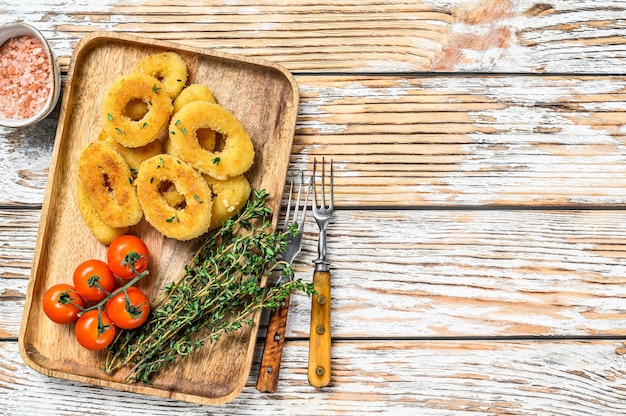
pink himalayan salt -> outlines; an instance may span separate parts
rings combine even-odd
[[[46,53],[40,40],[29,36],[13,37],[0,46],[0,111],[6,117],[14,119],[24,119],[32,116],[41,110],[46,103],[52,87],[52,80],[49,61]]]

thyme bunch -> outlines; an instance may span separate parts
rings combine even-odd
[[[289,279],[279,286],[261,287],[262,278],[276,272],[288,277],[294,276],[291,264],[278,259],[292,236],[297,232],[297,227],[292,227],[286,232],[273,232],[270,225],[271,210],[265,205],[268,195],[264,190],[254,190],[253,195],[243,211],[236,217],[226,221],[219,231],[210,235],[202,244],[178,280],[167,285],[162,294],[153,302],[151,316],[143,326],[134,330],[123,332],[109,349],[104,371],[111,373],[124,366],[131,367],[126,381],[137,381],[149,383],[153,375],[166,366],[187,356],[208,343],[215,343],[224,335],[248,325],[252,325],[254,313],[264,308],[275,309],[292,291],[300,291],[310,295],[314,292],[313,284]]]

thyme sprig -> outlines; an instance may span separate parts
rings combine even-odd
[[[266,205],[268,193],[254,190],[252,198],[238,216],[225,222],[223,226],[204,241],[178,280],[167,285],[159,297],[153,301],[151,316],[145,324],[138,329],[121,333],[110,348],[104,370],[109,374],[126,365],[131,369],[126,377],[128,381],[150,383],[152,376],[168,365],[185,357],[205,345],[219,341],[223,335],[240,329],[245,325],[252,325],[255,312],[265,308],[276,309],[284,299],[294,291],[300,291],[310,295],[314,292],[313,284],[289,279],[279,286],[261,287],[261,280],[274,272],[292,278],[294,272],[292,266],[280,258],[279,253],[283,252],[290,239],[297,231],[297,227],[291,227],[287,232],[273,232],[270,223],[271,211]]]

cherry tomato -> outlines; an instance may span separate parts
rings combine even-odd
[[[76,321],[75,334],[78,341],[84,348],[91,350],[102,350],[113,342],[116,332],[115,326],[105,311],[99,311],[95,308],[86,312]]]
[[[147,247],[141,239],[132,235],[124,235],[115,239],[109,246],[107,252],[107,259],[109,267],[114,274],[119,277],[125,279],[131,279],[147,269],[150,257]],[[134,265],[134,271],[131,265]]]
[[[150,305],[148,299],[138,288],[130,286],[126,292],[121,292],[107,301],[106,309],[109,316],[116,326],[125,329],[132,329],[141,326],[146,320],[150,312]]]
[[[73,276],[73,282],[76,289],[81,296],[87,300],[97,302],[102,300],[115,289],[116,285],[115,277],[105,262],[93,259],[82,262],[74,271]]]
[[[74,287],[68,284],[58,284],[49,288],[44,295],[43,300],[43,308],[46,315],[53,321],[60,324],[66,324],[74,322],[78,319],[78,315],[84,307],[84,301]]]

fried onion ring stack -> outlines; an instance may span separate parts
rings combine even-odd
[[[188,69],[184,60],[177,54],[173,52],[164,52],[157,54],[151,55],[139,62],[134,69],[135,73],[148,75],[158,80],[162,83],[164,90],[172,101],[177,97],[185,85],[188,77]]]
[[[222,106],[204,101],[194,101],[184,106],[175,114],[170,123],[168,152],[180,158],[202,172],[216,179],[224,180],[230,177],[241,175],[252,166],[254,159],[254,147],[250,136],[237,118]],[[202,128],[211,129],[224,136],[224,148],[220,151],[209,151],[200,146],[197,136],[197,131]]]
[[[212,195],[207,183],[198,172],[186,163],[179,160],[172,156],[163,154],[155,156],[142,163],[136,179],[137,193],[147,221],[165,236],[185,241],[195,238],[207,232],[211,223]],[[169,205],[160,192],[162,183],[172,183],[185,198],[184,206],[178,209]]]
[[[114,228],[130,227],[138,223],[142,218],[143,214],[132,179],[132,175],[129,166],[120,154],[111,147],[99,142],[92,142],[82,150],[78,165],[78,175],[79,183],[101,220],[107,225]]]
[[[178,97],[173,102],[173,114],[176,114],[184,106],[189,103],[196,101],[204,101],[212,103],[216,103],[215,97],[209,88],[201,84],[192,84],[182,90]],[[208,151],[214,151],[216,146],[217,135],[214,130],[206,129],[198,129],[196,132],[198,142],[202,148]]]
[[[162,84],[156,79],[147,75],[139,74],[124,75],[116,80],[106,93],[103,104],[102,119],[106,133],[123,146],[133,148],[144,146],[154,141],[168,124],[173,109],[170,97],[163,90]],[[126,107],[135,100],[142,100],[147,106],[147,112],[141,119],[135,120],[126,113]]]
[[[91,202],[84,188],[79,184],[76,190],[76,197],[81,215],[94,236],[103,244],[108,245],[116,238],[120,236],[128,233],[129,227],[121,227],[119,228],[111,227],[104,222]]]
[[[98,141],[106,144],[114,148],[125,160],[131,169],[131,173],[136,174],[141,163],[153,156],[163,153],[163,146],[161,141],[155,140],[143,146],[135,148],[127,148],[118,143],[115,139],[111,137],[103,130],[98,137]]]
[[[173,102],[173,113],[177,113],[183,106],[191,102],[196,101],[204,101],[212,103],[216,103],[216,100],[211,90],[207,87],[201,84],[191,84],[183,89]]]
[[[249,182],[244,175],[241,175],[229,178],[223,181],[212,178],[206,175],[203,175],[209,186],[213,194],[213,201],[211,221],[209,229],[215,229],[221,226],[223,222],[235,215],[238,211],[244,207],[249,197],[251,191],[251,187]]]
[[[185,88],[189,74],[185,61],[173,51],[147,56],[138,63],[130,74],[120,76],[105,93],[102,109],[103,127],[97,139],[82,150],[78,166],[78,181],[76,197],[80,213],[95,237],[104,244],[108,244],[118,236],[126,233],[143,218],[166,237],[184,241],[192,239],[220,226],[245,206],[251,191],[251,186],[244,174],[253,165],[255,153],[252,139],[240,121],[230,112],[219,104],[209,87],[193,83]]]

